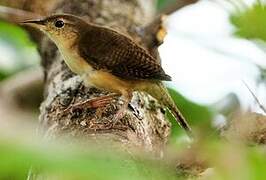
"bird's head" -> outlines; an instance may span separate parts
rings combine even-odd
[[[58,45],[62,44],[73,43],[78,37],[81,32],[82,28],[82,26],[87,23],[86,22],[80,18],[77,17],[72,15],[62,14],[58,14],[60,15],[53,15],[40,20],[32,20],[21,23],[24,25],[27,25],[38,29],[45,33],[48,37]]]

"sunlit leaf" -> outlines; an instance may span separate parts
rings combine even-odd
[[[236,10],[231,14],[230,19],[232,23],[236,28],[235,34],[241,37],[249,39],[259,39],[265,41],[266,41],[266,20],[265,22],[266,16],[266,4],[263,2],[256,1],[255,3],[251,5],[244,8],[244,7],[237,10]]]

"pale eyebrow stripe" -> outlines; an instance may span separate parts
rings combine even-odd
[[[61,19],[67,24],[69,24],[73,25],[75,23],[72,23],[72,22],[65,19]]]

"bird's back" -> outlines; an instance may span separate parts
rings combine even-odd
[[[143,48],[126,36],[111,29],[103,27],[88,24],[88,27],[85,32],[83,32],[78,44],[79,46],[80,55],[90,64],[96,69],[100,69],[109,71],[114,75],[124,79],[135,80],[155,80],[170,81],[171,77],[165,73],[160,64]]]

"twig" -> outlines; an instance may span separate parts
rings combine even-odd
[[[4,6],[0,6],[0,19],[10,22],[15,23],[17,23],[28,20],[33,19],[41,18],[42,16],[39,15],[31,12],[18,9],[8,7]]]
[[[165,15],[160,15],[153,19],[153,21],[143,27],[136,29],[137,34],[141,37],[146,44],[146,47],[150,54],[154,56],[158,61],[159,62],[161,61],[160,58],[157,48],[162,44],[163,44],[165,36],[166,36],[167,32],[165,25],[165,20],[167,16]]]
[[[250,88],[244,80],[243,82],[244,84],[249,91],[252,95],[255,100],[258,104],[261,109],[261,111],[262,109],[265,114],[266,112],[266,111],[265,107],[261,104],[259,100],[255,94]]]
[[[149,42],[149,48],[153,48],[156,47],[156,48],[162,44],[167,33],[166,30],[165,23],[164,23],[167,16],[165,15],[161,15],[156,18],[150,23],[144,27],[140,33],[143,37],[144,39],[145,37],[146,42]]]
[[[169,3],[171,4],[167,6],[158,12],[160,14],[164,14],[168,15],[171,14],[176,11],[188,5],[194,4],[195,3],[199,1],[197,0],[177,0],[173,3]]]

